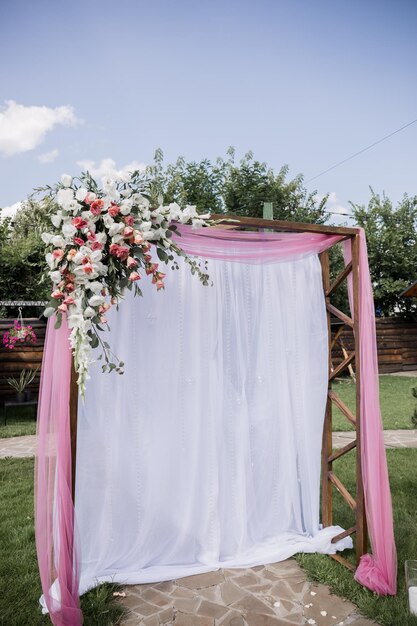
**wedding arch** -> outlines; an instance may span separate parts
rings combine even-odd
[[[65,322],[56,330],[49,320],[42,377],[38,424],[39,444],[36,472],[36,540],[45,606],[55,624],[82,624],[78,594],[101,580],[148,582],[209,570],[217,566],[240,567],[285,558],[299,551],[324,551],[354,572],[356,580],[379,594],[396,594],[396,559],[390,495],[379,404],[374,312],[364,233],[361,229],[238,217],[233,215],[214,215],[211,227],[195,228],[180,225],[174,239],[187,255],[205,260],[216,290],[216,277],[223,291],[220,297],[208,287],[189,287],[187,304],[199,325],[189,333],[193,339],[207,334],[210,344],[201,344],[215,360],[208,367],[206,359],[194,360],[201,347],[189,344],[183,382],[190,390],[190,402],[174,393],[171,403],[191,421],[174,424],[168,418],[169,401],[155,409],[170,378],[186,361],[175,360],[172,371],[166,361],[146,379],[152,399],[135,394],[138,374],[130,386],[118,391],[119,380],[92,373],[92,393],[87,382],[85,403],[80,401],[77,377],[68,341],[69,330]],[[146,491],[146,504],[153,503],[145,477],[159,476],[162,462],[150,458],[153,452],[159,458],[170,449],[169,437],[179,446],[175,453],[186,457],[185,465],[177,464],[181,476],[199,475],[203,486],[186,481],[177,517],[169,514],[169,523],[182,524],[184,510],[193,515],[192,498],[207,502],[207,518],[191,522],[198,527],[198,535],[185,537],[181,548],[189,560],[195,554],[198,563],[178,563],[178,551],[165,558],[163,514],[177,506],[174,500],[152,512],[147,522],[147,559],[137,572],[131,572],[132,546],[147,514],[139,509]],[[133,495],[132,506],[127,508],[132,524],[124,545],[126,567],[117,578],[116,552],[106,543],[102,570],[88,569],[95,558],[82,536],[88,524],[105,524],[101,512]],[[182,302],[178,326],[170,325],[170,301],[158,308],[156,293],[150,310],[141,312],[142,330],[128,324],[137,313],[122,319],[124,347],[132,346],[131,364],[144,369],[151,350],[152,326],[159,314],[165,342],[160,353],[170,354],[170,343],[180,331],[184,342],[188,331]],[[279,451],[279,437],[295,446],[286,472],[295,472],[288,529],[281,532],[288,542],[280,553],[271,531],[280,514],[263,524],[270,514],[265,507],[263,518],[254,514],[255,503],[267,503],[272,493],[279,497],[276,477],[268,478],[265,472],[285,472],[282,465],[267,465]],[[131,419],[112,425],[111,416],[100,417],[117,396],[121,411],[144,404],[149,415],[165,417],[153,429],[167,428],[167,440],[161,450],[146,450],[146,443],[155,442],[160,434],[138,426],[133,435]],[[334,316],[354,330],[354,349],[336,368],[330,368],[333,341],[329,321]],[[354,362],[356,377],[356,411],[352,413],[332,388],[333,380]],[[356,439],[335,452],[332,445],[332,405],[338,408],[355,429]],[[243,499],[248,518],[242,522],[245,550],[233,552],[236,541],[233,528],[226,526],[231,513],[227,499]],[[278,392],[261,389],[268,363],[277,364],[273,350],[284,341],[281,358],[286,368]],[[351,451],[356,457],[356,490],[352,494],[337,476],[337,460]],[[332,499],[334,487],[354,513],[354,524],[347,530],[334,526]],[[129,462],[121,451],[108,443],[119,436],[140,456],[142,482],[129,474]],[[342,241],[346,268],[331,282],[330,277],[329,248]],[[351,316],[332,305],[331,296],[346,279],[348,286]],[[315,461],[317,435],[321,441],[321,529],[314,501],[319,492]],[[229,405],[227,412],[212,400],[217,389],[204,388],[205,381],[220,381]],[[236,496],[237,474],[248,472],[247,466],[256,464],[264,453],[267,457],[258,476],[254,468]],[[262,415],[266,395],[270,394],[288,418],[274,431],[277,417],[269,404]],[[103,503],[107,460],[119,477]],[[356,537],[356,566],[335,551],[351,546],[351,536]],[[120,542],[120,520],[113,516],[114,529],[103,531],[107,542]],[[217,475],[214,464],[223,454],[234,456],[227,461],[231,474]],[[191,470],[188,464],[193,442],[210,447],[207,458],[197,450]],[[292,339],[276,335],[280,322],[292,327]],[[112,317],[113,332],[119,326],[116,318],[130,307],[128,299]],[[186,427],[200,429],[181,449]],[[88,532],[88,541],[95,542],[101,528],[93,526]],[[270,335],[254,334],[258,323],[267,325]],[[297,305],[285,312],[286,297],[297,297]],[[214,329],[202,319],[211,315],[217,319]],[[162,530],[158,541],[151,532],[152,523]],[[238,325],[243,338],[240,344],[234,343]],[[297,357],[305,362],[302,369],[293,369]],[[166,473],[154,489],[168,485]],[[90,571],[80,588],[81,569]],[[245,428],[241,447],[233,443]],[[251,315],[244,313],[245,301],[251,302]],[[273,316],[273,305],[281,306],[277,320]],[[257,492],[268,482],[264,499]],[[255,367],[262,362],[265,367],[259,374]],[[292,281],[291,289],[285,290],[285,281]],[[298,502],[301,510],[295,512],[293,500]],[[223,546],[214,556],[214,544]],[[372,551],[368,555],[368,529]],[[218,348],[221,341],[234,345]],[[152,385],[156,376],[162,388]],[[223,328],[217,341],[213,335]],[[209,308],[216,297],[216,309]],[[316,432],[323,423],[323,434]]]

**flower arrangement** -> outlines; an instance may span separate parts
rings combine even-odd
[[[13,326],[3,334],[3,338],[2,340],[5,347],[11,350],[15,347],[16,343],[36,343],[36,335],[31,325],[24,325],[21,318],[14,320]]]
[[[102,189],[87,171],[77,179],[65,174],[58,185],[36,190],[46,192],[53,199],[56,210],[51,216],[51,230],[41,235],[47,247],[46,260],[53,285],[50,301],[45,311],[47,317],[56,315],[56,328],[62,323],[62,314],[67,316],[75,369],[78,375],[79,387],[83,395],[90,365],[93,361],[92,350],[100,345],[102,352],[97,360],[103,358],[102,371],[123,373],[124,364],[112,352],[108,343],[102,340],[99,333],[107,323],[106,314],[110,307],[118,305],[126,288],[134,291],[134,295],[143,295],[138,284],[144,276],[150,277],[157,290],[163,289],[165,275],[159,263],[170,264],[173,270],[179,267],[176,257],[182,256],[189,265],[192,273],[197,274],[204,285],[208,284],[209,278],[197,261],[187,256],[171,238],[176,228],[175,222],[196,226],[209,225],[209,215],[199,216],[194,206],[179,207],[176,203],[152,208],[148,199],[147,185],[139,172],[120,172],[103,179]]]
[[[32,369],[22,370],[18,379],[12,377],[6,378],[8,383],[18,394],[22,394],[27,386],[32,383],[39,369],[39,367],[34,370]]]

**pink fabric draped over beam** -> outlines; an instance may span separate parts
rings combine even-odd
[[[74,535],[74,509],[71,494],[71,453],[69,419],[69,399],[71,363],[67,326],[64,322],[57,332],[51,319],[48,324],[43,364],[38,422],[38,454],[36,468],[36,538],[39,566],[45,602],[55,626],[80,626],[82,622],[78,593],[79,574]],[[374,556],[364,555],[356,575],[358,582],[381,594],[396,594],[396,557],[392,523],[391,503],[379,406],[375,334],[372,291],[367,260],[365,239],[362,232],[360,258],[361,364],[362,426],[363,445],[362,462],[368,522]],[[289,233],[247,232],[179,226],[174,239],[187,254],[205,259],[213,258],[248,263],[265,263],[296,258],[324,251],[342,239],[342,236],[311,233]]]
[[[71,370],[71,352],[69,342],[69,332],[65,318],[59,330],[54,329],[54,320],[49,319],[47,329],[42,367],[37,425],[38,444],[35,471],[35,525],[36,543],[40,575],[44,599],[54,626],[79,626],[83,622],[79,602],[79,569],[75,546],[74,510],[72,496],[71,450],[69,405]]]
[[[355,579],[363,585],[381,595],[395,595],[397,584],[397,559],[393,525],[392,506],[379,400],[379,386],[374,307],[371,279],[370,277],[365,232],[360,228],[359,256],[360,260],[359,277],[360,351],[361,377],[360,381],[361,443],[361,457],[367,521],[372,550],[372,554],[363,555],[355,574]],[[344,255],[346,265],[352,260],[351,240],[344,241]],[[352,302],[352,281],[348,280],[349,300]]]

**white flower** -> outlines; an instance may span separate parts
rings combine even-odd
[[[84,315],[86,318],[90,318],[95,316],[96,315],[96,311],[91,307],[89,305],[84,311]]]
[[[97,281],[93,281],[95,282],[91,282],[88,287],[94,294],[96,294],[100,293],[103,287],[102,283],[101,283]]]
[[[107,240],[107,235],[103,232],[101,232],[96,234],[96,239],[99,243],[104,244],[105,244]]]
[[[109,229],[114,222],[114,220],[109,214],[105,214],[103,218],[104,225]]]
[[[103,296],[96,294],[89,298],[88,302],[91,307],[96,307],[104,303],[105,302],[105,298]]]
[[[51,221],[54,227],[58,229],[60,227],[62,220],[62,213],[60,212],[59,212],[51,217]]]
[[[66,210],[69,204],[69,203],[74,201],[74,193],[72,189],[64,188],[66,189],[60,189],[57,193],[56,199],[58,204],[64,208]]]
[[[75,196],[75,197],[79,202],[83,202],[85,199],[87,195],[88,191],[86,188],[82,187],[81,187],[76,191]]]
[[[143,221],[140,226],[140,230],[144,233],[151,230],[152,228],[152,222]]]
[[[111,242],[113,244],[118,244],[123,241],[124,241],[124,239],[123,235],[119,234],[112,237]]]
[[[65,238],[71,238],[76,234],[77,230],[75,226],[70,222],[66,222],[62,227],[62,232]]]
[[[66,174],[63,174],[61,177],[61,181],[64,187],[70,187],[72,183],[72,179],[73,180],[71,176]]]
[[[122,223],[115,223],[111,225],[109,229],[109,236],[112,237],[120,233],[124,230],[125,225]]]
[[[120,211],[122,215],[128,215],[131,211],[133,204],[130,200],[124,200],[119,204],[120,208]]]
[[[44,232],[46,233],[42,233],[41,238],[43,242],[47,245],[48,245],[51,243],[51,239],[55,236],[53,234]]]
[[[60,235],[54,235],[51,239],[51,241],[52,245],[58,248],[62,248],[65,246],[65,242],[64,238]]]
[[[60,282],[61,278],[61,272],[57,270],[55,271],[51,271],[49,274],[50,277],[54,284]]]

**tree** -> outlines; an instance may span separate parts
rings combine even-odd
[[[23,204],[13,220],[9,218],[2,220],[0,215],[0,292],[3,300],[43,300],[48,299],[50,290],[50,282],[42,280],[46,266],[45,259],[45,246],[41,239],[41,233],[48,229],[51,206],[47,202],[41,203],[30,200]],[[24,310],[24,315],[39,315],[41,309],[32,307]],[[8,308],[1,311],[3,315],[17,315],[17,309]]]
[[[395,208],[385,194],[381,196],[375,193],[371,187],[371,198],[367,207],[360,205],[351,204],[356,222],[365,229],[367,239],[369,263],[373,285],[375,304],[377,313],[386,316],[394,315],[409,318],[417,319],[417,306],[412,299],[401,297],[401,293],[411,282],[417,278],[417,196],[413,197],[405,195]]]
[[[264,202],[273,202],[274,219],[315,223],[323,223],[326,218],[325,208],[327,196],[319,201],[315,192],[308,194],[303,185],[303,178],[301,174],[287,182],[288,166],[283,166],[277,174],[266,163],[255,160],[252,152],[248,152],[241,161],[235,163],[235,149],[229,148],[225,159],[219,156],[213,164],[209,159],[187,162],[180,156],[176,162],[165,167],[163,161],[163,151],[157,150],[155,154],[154,163],[147,168],[146,174],[150,180],[152,204],[156,204],[162,201],[196,205],[198,210],[202,212],[210,211],[214,213],[224,212],[254,217],[262,217]]]

